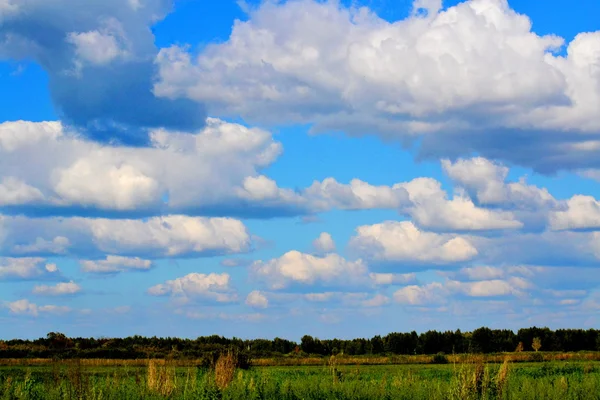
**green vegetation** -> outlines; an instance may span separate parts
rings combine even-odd
[[[436,331],[401,333],[396,332],[370,338],[358,338],[349,340],[333,339],[321,339],[305,335],[299,343],[281,338],[270,340],[261,339],[247,340],[217,336],[200,337],[195,339],[165,338],[135,336],[124,338],[70,338],[63,334],[51,332],[44,338],[33,340],[14,340],[0,341],[0,359],[29,358],[51,358],[112,359],[130,360],[155,358],[186,359],[206,359],[208,363],[227,349],[234,348],[245,352],[252,358],[309,357],[320,357],[341,354],[348,356],[377,356],[481,353],[531,352],[542,349],[546,352],[561,352],[600,351],[600,330],[563,329],[554,331],[536,327],[521,329],[516,333],[510,330],[494,330],[483,327],[470,332],[452,331],[440,332]]]
[[[600,399],[600,363],[583,362],[520,363],[485,364],[476,356],[472,356],[470,364],[444,364],[360,366],[339,366],[334,356],[323,366],[277,367],[256,367],[245,370],[235,368],[236,358],[224,360],[213,368],[175,367],[170,361],[156,360],[148,362],[146,367],[101,367],[83,366],[78,360],[56,361],[50,365],[33,367],[0,367],[0,400],[36,399],[61,400],[87,399],[91,400],[102,399],[128,400],[143,399],[269,399],[277,400],[294,399],[338,399],[455,399],[459,400],[480,399]]]
[[[383,337],[347,340],[322,340],[305,335],[299,343],[283,339],[265,340],[228,339],[218,336],[202,337],[194,339],[132,337],[121,339],[70,338],[60,333],[49,333],[46,338],[30,341],[20,340],[0,341],[0,400],[59,400],[216,399],[293,399],[297,400],[320,399],[454,399],[459,400],[482,399],[600,399],[600,352],[596,352],[600,343],[599,330],[550,330],[546,328],[521,329],[517,332],[481,328],[471,332],[391,333]]]

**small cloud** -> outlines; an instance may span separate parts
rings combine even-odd
[[[46,263],[46,260],[42,258],[34,258],[27,257],[23,258],[0,258],[0,280],[5,279],[27,280],[36,279],[57,278],[59,275],[59,271],[56,264]]]
[[[224,267],[241,267],[250,265],[252,263],[252,259],[231,258],[227,258],[229,259],[225,259],[220,262],[220,265]]]
[[[68,248],[71,244],[68,238],[62,236],[58,236],[51,240],[47,240],[39,237],[33,243],[26,245],[14,245],[14,252],[17,254],[36,254],[45,253],[58,254],[62,254],[66,253]]]
[[[335,251],[336,247],[335,243],[330,234],[326,232],[322,232],[317,239],[312,242],[313,247],[318,254],[325,254],[330,253]]]
[[[246,304],[249,306],[256,308],[267,308],[269,304],[269,302],[267,298],[262,292],[258,291],[253,291],[247,296],[246,300]]]
[[[8,308],[9,312],[16,315],[25,315],[37,317],[41,314],[52,314],[59,315],[67,313],[71,311],[70,307],[50,305],[40,306],[33,303],[26,299],[22,299],[14,302],[5,303],[4,307]]]
[[[82,290],[81,286],[74,282],[72,281],[66,283],[59,283],[54,286],[50,286],[46,285],[35,286],[32,293],[37,295],[50,296],[60,296],[77,294]]]
[[[99,260],[95,261],[89,260],[84,260],[80,261],[82,271],[90,273],[103,274],[110,274],[129,271],[148,271],[153,265],[152,261],[143,259],[136,257],[135,258],[109,255],[105,260]]]
[[[235,302],[239,299],[237,293],[231,286],[230,275],[225,273],[221,274],[212,273],[207,275],[198,273],[193,273],[183,277],[167,281],[163,284],[156,285],[147,290],[149,295],[156,296],[170,296],[179,301],[187,301],[193,299],[203,300],[220,303],[226,303]]]

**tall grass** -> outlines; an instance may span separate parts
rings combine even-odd
[[[584,362],[515,363],[506,357],[502,364],[490,363],[483,356],[472,356],[463,363],[451,364],[382,365],[372,366],[339,364],[341,357],[331,357],[320,366],[252,368],[248,370],[238,368],[234,353],[226,353],[215,364],[214,368],[178,367],[173,360],[146,360],[146,367],[107,367],[87,366],[81,361],[66,362],[56,361],[52,366],[0,367],[0,400],[77,400],[206,399],[217,400],[240,399],[286,400],[415,399],[431,400],[528,399],[586,400],[600,399],[600,363]]]

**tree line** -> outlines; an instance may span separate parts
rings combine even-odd
[[[319,339],[308,335],[302,336],[300,343],[280,338],[244,340],[237,338],[227,338],[216,335],[192,339],[133,336],[124,338],[71,338],[61,333],[51,332],[46,337],[33,340],[14,340],[0,341],[0,358],[96,358],[119,359],[162,358],[201,358],[217,354],[227,349],[235,348],[246,353],[251,357],[277,357],[287,355],[301,357],[311,355],[324,356],[341,354],[350,355],[388,355],[486,353],[494,353],[520,351],[548,351],[559,352],[600,351],[600,330],[564,329],[553,331],[545,327],[524,328],[515,333],[511,330],[495,330],[483,327],[470,332],[432,330],[419,334],[414,331],[409,333],[390,333],[384,336],[346,340],[338,339]]]

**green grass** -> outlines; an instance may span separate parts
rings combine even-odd
[[[425,399],[429,400],[446,399],[468,400],[473,399],[600,399],[600,363],[575,362],[522,363],[510,365],[510,371],[501,389],[497,381],[502,364],[477,364],[344,366],[259,367],[237,372],[232,383],[221,392],[214,383],[214,371],[194,368],[170,368],[175,373],[167,377],[169,388],[162,395],[158,389],[151,390],[148,385],[148,369],[141,367],[83,367],[75,362],[33,367],[0,367],[0,400],[40,399],[59,400],[87,399],[91,400],[186,399],[221,399],[326,400]]]

